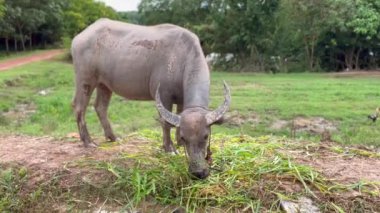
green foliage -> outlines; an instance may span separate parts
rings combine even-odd
[[[173,23],[189,29],[197,34],[200,38],[205,55],[213,52],[222,55],[217,59],[216,67],[233,71],[297,72],[310,71],[331,71],[369,69],[377,69],[380,65],[380,32],[380,4],[378,0],[322,0],[318,1],[302,0],[254,0],[250,1],[242,0],[142,0],[139,6],[139,11],[117,13],[103,3],[95,0],[85,0],[81,1],[71,0],[43,0],[36,2],[29,0],[0,0],[0,32],[0,49],[11,50],[25,49],[28,42],[30,47],[37,46],[45,46],[62,42],[61,38],[72,38],[90,24],[102,17],[106,17],[133,23],[152,25],[162,23]],[[223,56],[234,54],[232,60],[226,61]]]
[[[118,16],[120,17],[120,20],[128,23],[138,24],[142,21],[140,21],[141,18],[138,12],[136,11],[130,11],[126,12],[118,12]]]
[[[64,24],[65,32],[69,37],[73,37],[87,26],[94,22],[100,18],[105,18],[118,19],[118,14],[112,8],[105,5],[104,3],[92,0],[85,0],[81,1],[73,0],[67,0],[67,5],[64,11]]]
[[[102,17],[106,17],[114,19],[118,19],[118,14],[111,8],[106,6],[104,3],[93,0],[78,1],[70,0],[42,0],[37,2],[30,0],[4,0],[0,7],[0,15],[4,12],[4,17],[0,19],[0,38],[4,38],[4,43],[0,43],[0,49],[4,48],[7,52],[19,49],[18,45],[21,44],[22,50],[26,50],[26,44],[29,43],[29,48],[39,45],[46,47],[47,44],[56,44],[61,42],[61,38],[65,36],[72,38],[87,26]],[[10,42],[14,43],[14,47],[10,47]]]
[[[375,0],[366,1],[360,0],[322,0],[318,1],[300,0],[243,1],[217,0],[212,1],[206,0],[175,1],[161,0],[149,1],[143,0],[139,6],[139,13],[143,24],[156,24],[164,22],[168,22],[180,25],[192,30],[200,37],[205,54],[213,52],[219,53],[223,56],[228,53],[234,53],[234,60],[230,61],[231,70],[250,71],[261,71],[284,72],[298,70],[318,71],[322,69],[328,70],[359,69],[376,69],[380,64],[380,60],[376,58],[380,53],[379,43],[380,35],[379,1]]]
[[[343,67],[349,70],[366,68],[373,69],[377,67],[379,61],[376,61],[376,57],[379,53],[379,49],[378,45],[380,37],[379,30],[380,32],[380,7],[378,1],[368,1],[352,0],[348,1],[334,0],[330,0],[330,4],[333,10],[330,20],[329,27],[323,42],[321,42],[321,46],[325,46],[326,50],[325,51],[328,55],[329,58],[344,58],[344,60],[337,60],[339,64],[330,62],[330,65]]]
[[[264,1],[260,0],[248,1],[243,0],[239,1],[222,0],[212,1],[200,1],[196,0],[188,1],[175,1],[159,0],[153,1],[143,0],[139,6],[139,11],[143,24],[155,24],[164,22],[168,22],[180,25],[189,28],[194,31],[199,35],[206,53],[213,52],[224,54],[233,53],[240,60],[238,64],[241,68],[246,66],[245,62],[259,65],[254,69],[264,71],[265,69],[265,61],[268,57],[265,52],[272,47],[273,43],[270,36],[273,29],[271,23],[274,17],[274,13],[277,9],[279,2],[278,0]]]
[[[1,19],[4,14],[5,9],[4,0],[0,0],[0,21]]]

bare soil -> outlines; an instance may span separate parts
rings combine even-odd
[[[87,159],[91,158],[101,160],[105,160],[115,158],[119,153],[126,152],[132,154],[142,151],[144,146],[148,144],[148,141],[137,141],[133,140],[121,143],[113,143],[112,145],[102,148],[85,148],[79,140],[77,133],[71,133],[64,139],[58,140],[51,137],[35,137],[18,135],[8,136],[0,136],[0,142],[1,146],[0,153],[0,163],[6,164],[15,163],[27,167],[40,170],[49,170],[62,168],[65,164],[83,159]]]
[[[297,163],[304,164],[312,167],[326,176],[330,180],[345,184],[352,184],[360,181],[380,183],[380,158],[362,156],[351,153],[349,149],[344,153],[338,153],[333,151],[332,147],[337,145],[331,142],[323,142],[313,147],[308,147],[308,150],[288,150],[287,153],[293,157]]]
[[[8,70],[9,69],[23,65],[33,62],[50,59],[64,52],[64,50],[58,49],[59,50],[54,50],[46,51],[41,53],[37,53],[30,56],[27,56],[13,59],[5,60],[0,62],[0,71]]]
[[[327,75],[335,77],[380,77],[380,70],[373,70],[369,71],[354,71],[338,72],[328,73]]]
[[[84,148],[82,144],[77,137],[77,133],[71,133],[64,139],[58,140],[51,137],[36,137],[16,135],[10,136],[0,136],[0,142],[1,146],[0,153],[0,164],[15,164],[24,166],[35,171],[43,171],[49,173],[49,171],[55,171],[64,168],[67,164],[85,159],[110,160],[117,157],[121,153],[126,153],[131,154],[142,153],[147,146],[154,146],[149,141],[137,140],[135,139],[120,143],[114,143],[109,146],[97,148]],[[331,147],[338,146],[330,141],[329,143],[322,143],[307,150],[299,148],[288,150],[285,152],[295,159],[297,163],[308,165],[315,168],[327,177],[342,183],[354,183],[362,180],[376,182],[380,182],[380,158],[371,158],[360,156],[342,154],[331,151]]]
[[[338,130],[336,124],[324,118],[320,117],[313,117],[309,118],[303,117],[297,117],[290,121],[286,120],[277,120],[273,122],[270,128],[275,130],[279,130],[287,128],[289,128],[296,132],[307,132],[313,134],[321,134],[328,131],[329,132],[333,132]]]
[[[228,125],[235,126],[239,126],[245,124],[249,124],[252,126],[254,126],[260,123],[260,118],[258,114],[254,112],[250,112],[246,115],[241,114],[237,111],[231,111],[233,112],[229,112],[225,115],[223,123],[225,123]]]

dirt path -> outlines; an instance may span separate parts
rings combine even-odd
[[[11,59],[5,60],[0,62],[0,71],[8,70],[9,69],[19,66],[24,65],[29,63],[38,61],[45,60],[52,58],[64,52],[64,50],[60,49],[55,49],[57,50],[53,50],[45,51],[41,53],[37,53],[33,55],[29,56],[27,56]]]

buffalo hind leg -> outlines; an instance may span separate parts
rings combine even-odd
[[[91,95],[95,87],[89,84],[81,83],[82,82],[77,82],[76,90],[75,95],[73,102],[73,107],[75,112],[77,124],[81,139],[84,144],[85,147],[96,147],[96,144],[93,143],[89,134],[86,124],[85,117],[86,109],[88,105]]]
[[[108,107],[111,99],[112,93],[112,91],[102,84],[99,84],[96,89],[97,93],[95,102],[94,107],[102,126],[104,130],[104,132],[106,139],[112,142],[116,140],[116,138],[111,127],[107,114]]]

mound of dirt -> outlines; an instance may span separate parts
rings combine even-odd
[[[260,121],[259,115],[253,112],[249,112],[247,115],[243,115],[241,114],[237,111],[233,111],[231,112],[227,112],[225,116],[224,117],[224,123],[225,123],[232,126],[239,126],[245,124],[255,125],[259,123]]]
[[[321,117],[315,117],[309,118],[301,117],[297,117],[292,120],[293,121],[281,120],[277,120],[272,124],[270,128],[276,130],[280,130],[286,128],[290,128],[295,131],[302,132],[306,132],[314,134],[321,134],[327,131],[330,132],[337,131],[337,129],[336,125],[332,122],[325,119]]]

